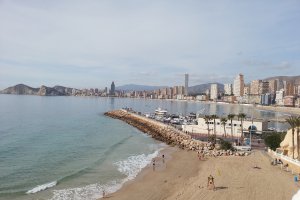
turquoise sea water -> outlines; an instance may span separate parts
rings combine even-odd
[[[186,114],[190,112],[212,113],[223,114],[243,112],[264,118],[273,117],[277,114],[272,112],[255,110],[252,112],[253,107],[231,105],[153,100],[86,97],[51,97],[29,96],[0,95],[0,199],[96,199],[100,197],[103,189],[107,192],[112,192],[120,188],[125,181],[133,179],[142,168],[146,166],[164,145],[143,134],[136,129],[120,121],[103,116],[104,111],[126,107],[131,107],[138,111],[145,112],[152,112],[158,107],[167,108],[169,112]]]

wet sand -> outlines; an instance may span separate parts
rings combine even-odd
[[[249,156],[243,157],[210,157],[204,161],[199,161],[196,152],[183,150],[176,148],[176,151],[167,155],[167,160],[164,164],[160,155],[156,162],[157,169],[154,172],[151,164],[141,172],[135,180],[126,184],[118,191],[109,195],[103,199],[118,200],[176,200],[195,200],[204,199],[208,200],[219,199],[237,200],[246,199],[252,200],[269,199],[276,200],[291,199],[299,188],[293,181],[293,175],[289,172],[281,171],[279,167],[270,165],[270,157],[264,152],[258,151]],[[214,191],[206,189],[207,181],[207,177],[211,174],[214,175],[216,190]],[[259,168],[254,168],[255,164]]]

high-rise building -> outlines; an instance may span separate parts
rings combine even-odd
[[[233,90],[234,96],[240,97],[243,96],[244,92],[244,76],[241,74],[240,74],[234,79],[234,83]]]
[[[284,85],[285,96],[294,96],[295,94],[295,85],[293,81],[283,81]]]
[[[173,94],[174,96],[178,94],[178,86],[174,86],[173,89]]]
[[[296,95],[299,96],[300,96],[300,85],[297,85],[296,88]]]
[[[250,94],[253,95],[259,95],[260,85],[260,83],[263,81],[259,80],[253,80],[252,82],[251,80],[250,87]]]
[[[185,89],[185,87],[183,86],[178,86],[178,90],[177,95],[184,95]]]
[[[115,87],[114,80],[111,84],[110,96],[111,95],[115,95]]]
[[[246,86],[245,84],[244,89],[244,94],[242,95],[246,95],[250,94],[250,86],[248,85]]]
[[[260,104],[263,105],[268,105],[272,104],[272,98],[270,93],[265,93],[267,94],[263,94],[262,93],[261,98]]]
[[[262,81],[261,83],[260,81],[259,89],[259,93],[260,95],[263,94],[269,93],[269,82],[267,81]]]
[[[215,100],[219,99],[218,98],[218,85],[216,84],[211,84],[210,97],[210,99]]]
[[[277,105],[284,105],[284,100],[283,102],[284,98],[284,90],[282,89],[278,91],[276,91],[276,97],[275,101]]]
[[[225,95],[232,95],[233,91],[232,93],[232,84],[224,84],[224,91]]]
[[[189,75],[187,74],[185,74],[185,82],[184,95],[187,96],[188,96],[188,89]]]
[[[275,80],[270,80],[269,83],[269,92],[274,95],[275,94],[277,90],[277,84],[278,86],[277,81],[277,79],[273,79]]]
[[[284,84],[282,80],[276,79],[277,81],[277,91],[282,90],[280,89],[284,89]]]

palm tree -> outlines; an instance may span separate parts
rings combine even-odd
[[[225,139],[226,137],[226,127],[225,129],[226,126],[227,120],[228,122],[227,118],[221,118],[221,123],[224,129]]]
[[[228,114],[227,119],[228,117],[228,121],[229,119],[231,123],[231,135],[233,141],[233,120],[235,116],[235,114]]]
[[[297,127],[296,131],[297,129],[297,155],[298,155],[297,159],[300,160],[300,154],[299,156],[300,147],[300,143],[299,138],[300,140],[300,134],[299,136],[300,132],[300,117],[299,116],[295,118],[295,126]]]
[[[207,125],[208,137],[209,138],[210,133],[209,122],[211,119],[212,118],[208,115],[206,115],[205,114],[204,119]]]
[[[246,117],[246,114],[244,113],[239,113],[238,116],[238,118],[241,122],[241,138],[245,137],[244,136],[243,129],[243,122]]]
[[[290,116],[287,120],[286,118],[286,122],[291,126],[292,130],[292,157],[294,160],[294,136],[296,124],[296,117],[292,116]]]
[[[211,115],[211,119],[213,120],[214,126],[214,132],[215,140],[216,140],[216,119],[218,118],[217,115]],[[215,141],[215,142],[216,142],[216,141]]]

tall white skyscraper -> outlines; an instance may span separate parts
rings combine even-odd
[[[215,100],[218,98],[218,89],[217,84],[211,84],[210,99]]]
[[[185,86],[184,95],[187,96],[188,96],[188,87],[189,75],[187,74],[185,74]]]
[[[232,84],[224,84],[224,91],[225,95],[232,95],[233,91],[232,93]]]
[[[240,74],[234,79],[233,92],[234,96],[241,97],[239,96],[243,96],[244,92],[244,76],[241,74]]]

